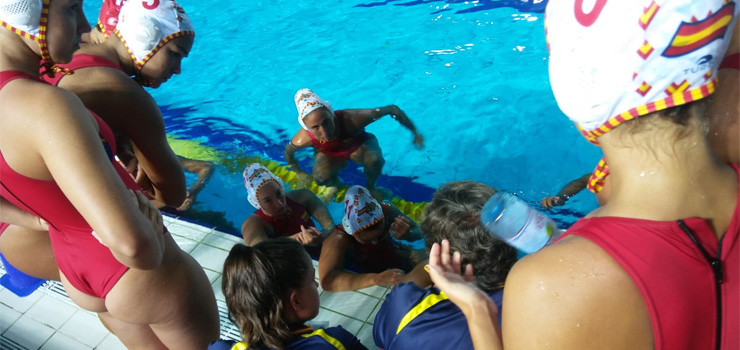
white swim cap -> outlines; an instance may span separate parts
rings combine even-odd
[[[0,26],[5,28],[23,37],[33,40],[39,44],[42,57],[49,65],[51,61],[46,40],[46,33],[48,20],[49,6],[49,0],[0,0]]]
[[[248,193],[248,200],[251,205],[257,209],[261,209],[261,207],[258,194],[261,187],[269,181],[275,181],[284,191],[285,187],[282,180],[261,164],[257,163],[252,163],[246,167],[243,173],[243,178],[246,189]]]
[[[358,185],[355,185],[348,189],[345,194],[344,211],[344,215],[342,219],[342,225],[345,232],[350,235],[376,224],[384,218],[383,210],[379,203],[374,199],[366,188]]]
[[[182,7],[175,0],[152,0],[148,1],[125,1],[121,7],[117,25],[114,31],[119,37],[127,48],[138,70],[163,46],[169,41],[177,37],[185,35],[195,35],[192,23]]]
[[[560,109],[577,124],[583,135],[590,141],[597,144],[596,138],[628,120],[657,111],[701,99],[712,93],[716,86],[716,71],[728,44],[738,7],[734,0],[550,0],[546,10],[546,31],[550,53],[549,71],[552,88]]]
[[[303,128],[307,130],[308,129],[303,120],[308,114],[317,109],[323,107],[329,110],[330,114],[334,115],[333,108],[329,102],[321,98],[310,89],[305,88],[297,91],[294,97],[295,102],[298,113],[298,121]]]

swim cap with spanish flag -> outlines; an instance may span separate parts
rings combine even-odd
[[[306,88],[298,90],[294,97],[296,107],[298,111],[298,120],[300,124],[304,129],[308,130],[308,129],[303,120],[308,114],[317,109],[323,107],[327,108],[332,116],[334,114],[334,110],[329,102],[321,98],[311,90]]]
[[[561,110],[577,124],[582,134],[591,142],[597,144],[596,138],[628,120],[657,111],[701,99],[714,92],[716,85],[716,71],[728,44],[738,7],[735,0],[551,0],[546,9],[546,32],[550,54],[549,74],[554,95]]]
[[[126,0],[104,0],[99,13],[98,18],[98,28],[107,39],[114,31],[116,29],[121,8]]]
[[[163,46],[172,39],[185,35],[195,35],[192,23],[182,7],[175,0],[150,0],[148,1],[124,1],[121,7],[117,25],[114,32],[122,41],[128,50],[138,70],[141,70],[145,63]]]
[[[345,196],[345,204],[344,215],[342,219],[342,225],[345,232],[350,235],[362,230],[375,224],[384,218],[383,211],[379,203],[372,197],[367,189],[356,184],[347,190]]]
[[[35,41],[39,45],[42,58],[49,68],[53,65],[49,52],[46,38],[49,10],[49,0],[0,0],[0,26],[1,26],[21,36]],[[52,72],[48,68],[47,71]]]
[[[245,187],[248,193],[248,200],[251,205],[257,209],[261,209],[258,194],[261,187],[269,181],[275,181],[280,187],[284,189],[284,184],[282,180],[261,164],[257,163],[252,163],[246,167],[243,173],[243,176]]]

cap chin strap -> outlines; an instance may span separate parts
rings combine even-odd
[[[46,39],[47,35],[48,24],[49,8],[49,0],[42,0],[42,10],[38,37],[34,39],[39,45],[44,67],[46,68],[44,73],[53,78],[58,70],[54,69],[55,66],[50,54],[47,41]]]

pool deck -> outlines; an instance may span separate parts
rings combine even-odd
[[[49,281],[29,296],[20,298],[0,285],[0,349],[9,350],[52,350],[80,350],[93,349],[110,350],[125,349],[118,339],[104,328],[95,314],[79,308],[67,296],[59,282]],[[211,228],[165,216],[164,223],[182,249],[190,254],[201,264],[209,278],[216,296],[221,322],[221,339],[240,339],[238,330],[228,319],[226,306],[221,289],[221,268],[230,248],[236,243],[242,242],[240,238]],[[340,325],[357,336],[368,349],[377,349],[372,339],[372,329],[375,316],[389,288],[378,286],[350,292],[325,292],[319,287],[321,306],[319,314],[311,323],[331,326]],[[0,275],[6,271],[0,265]]]

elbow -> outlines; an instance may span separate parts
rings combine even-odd
[[[330,271],[327,273],[321,273],[321,271],[320,270],[319,277],[319,282],[322,289],[326,291],[334,291],[338,290],[335,287],[334,283],[333,283],[335,279],[334,276],[334,271]]]
[[[117,244],[115,251],[119,254],[115,254],[119,261],[125,265],[131,268],[143,270],[151,270],[160,266],[163,261],[163,254],[162,249],[158,249],[158,242],[153,242],[143,239],[131,240],[133,241]]]

